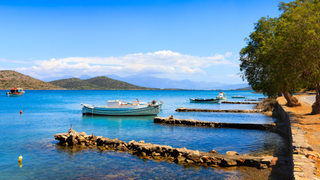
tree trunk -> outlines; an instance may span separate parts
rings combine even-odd
[[[320,87],[317,83],[316,88],[316,100],[314,104],[312,106],[312,110],[311,114],[320,114]]]
[[[301,104],[299,103],[297,98],[291,96],[290,93],[286,92],[283,92],[283,94],[286,100],[287,100],[287,104],[286,105],[290,107],[300,106]]]

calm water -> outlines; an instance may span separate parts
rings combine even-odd
[[[96,149],[85,149],[81,151],[72,151],[60,147],[54,139],[54,134],[67,132],[71,124],[76,131],[83,132],[126,141],[135,140],[143,140],[147,142],[202,151],[209,151],[213,149],[220,153],[232,150],[241,154],[245,153],[255,155],[263,154],[267,155],[286,156],[286,146],[285,139],[276,134],[263,131],[234,129],[206,128],[162,125],[153,123],[153,116],[139,117],[118,117],[82,116],[80,103],[99,105],[106,105],[107,100],[118,99],[118,91],[105,91],[95,90],[82,91],[78,90],[72,91],[27,91],[23,97],[5,97],[5,91],[0,91],[0,134],[2,141],[0,148],[0,179],[7,179],[128,179],[132,178],[141,179],[164,179],[171,178],[182,179],[215,177],[213,179],[236,178],[245,178],[247,174],[239,169],[229,170],[225,169],[196,167],[187,167],[167,162],[158,162],[151,160],[145,161],[127,153],[109,152],[101,152]],[[275,119],[259,114],[207,113],[179,113],[174,110],[179,107],[218,109],[252,109],[254,105],[212,104],[189,104],[189,97],[196,97],[211,98],[218,95],[219,91],[120,91],[120,100],[133,101],[137,97],[140,101],[149,102],[154,99],[164,101],[164,106],[160,116],[168,117],[173,114],[175,118],[183,118],[222,122],[263,123],[270,123]],[[241,99],[231,99],[231,95],[244,95],[250,99],[256,99],[264,96],[260,94],[256,94],[249,91],[224,91],[228,96],[228,101]],[[23,166],[19,169],[18,159],[19,155],[23,155]],[[18,114],[21,109],[24,115]]]

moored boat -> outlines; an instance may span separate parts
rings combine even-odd
[[[11,88],[10,92],[8,92],[5,94],[9,97],[17,97],[21,96],[25,93],[23,89],[24,88]]]
[[[222,100],[226,100],[227,99],[227,95],[225,93],[221,92],[220,92],[216,98]]]
[[[233,95],[235,96],[232,96],[232,98],[246,98],[246,96],[237,95]]]
[[[110,100],[112,101],[107,101],[107,106],[97,106],[85,104],[81,104],[82,108],[82,113],[83,115],[87,114],[94,115],[117,116],[133,116],[152,115],[157,115],[160,111],[163,103],[161,100],[158,104],[155,100],[150,103],[146,103],[137,101],[132,102],[132,103],[119,100]]]
[[[201,98],[190,98],[190,103],[219,103],[222,101],[220,99],[214,98],[209,99]]]

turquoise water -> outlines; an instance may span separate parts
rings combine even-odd
[[[213,149],[220,153],[228,151],[236,151],[241,154],[245,153],[254,155],[261,154],[285,156],[286,142],[281,136],[270,132],[254,130],[207,128],[162,125],[153,123],[153,116],[137,117],[115,117],[93,116],[82,116],[80,103],[99,105],[105,105],[108,100],[118,99],[118,91],[91,90],[31,91],[26,90],[24,97],[5,97],[5,91],[0,91],[0,134],[2,141],[0,148],[0,179],[7,179],[127,179],[131,178],[142,179],[156,178],[163,179],[171,178],[182,179],[215,177],[215,179],[234,178],[241,178],[245,176],[243,172],[235,170],[229,171],[215,168],[191,167],[186,167],[172,163],[140,159],[127,153],[109,152],[101,152],[96,149],[86,149],[79,151],[61,148],[54,139],[54,134],[67,132],[71,124],[74,130],[126,141],[135,140],[143,140],[147,142],[202,151],[209,151]],[[164,106],[160,116],[167,117],[173,114],[175,118],[183,118],[222,122],[261,123],[270,123],[275,119],[259,114],[213,113],[180,113],[174,110],[179,107],[218,109],[252,109],[253,105],[225,104],[189,104],[189,97],[196,97],[211,98],[218,95],[219,91],[124,91],[119,92],[121,100],[134,101],[137,97],[140,101],[149,102],[154,99],[164,101]],[[256,99],[264,96],[250,91],[223,91],[229,96],[228,101],[240,99],[232,99],[230,95],[244,95],[251,99]],[[23,158],[23,165],[20,169],[17,160],[21,154]],[[18,113],[22,110],[23,114]]]

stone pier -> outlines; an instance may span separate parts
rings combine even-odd
[[[246,102],[232,101],[221,101],[221,103],[228,104],[258,104],[262,102]]]
[[[154,123],[167,124],[178,125],[197,126],[207,127],[220,128],[228,128],[247,129],[266,130],[273,131],[273,132],[277,131],[277,128],[275,123],[265,124],[255,124],[235,123],[227,123],[215,122],[203,121],[191,119],[176,119],[172,116],[168,118],[166,117],[155,117],[154,119]]]
[[[269,157],[257,157],[246,155],[240,155],[236,152],[232,151],[228,151],[226,155],[218,154],[216,151],[212,150],[209,152],[203,152],[191,150],[184,148],[174,148],[170,146],[164,145],[153,144],[142,141],[137,142],[133,140],[129,142],[121,141],[117,139],[111,139],[100,136],[91,135],[87,135],[83,131],[82,133],[78,133],[71,128],[68,133],[61,133],[54,135],[55,139],[60,141],[60,145],[65,146],[97,146],[101,150],[109,150],[126,151],[141,158],[149,159],[162,160],[174,162],[179,164],[186,165],[213,166],[229,167],[232,166],[246,166],[255,167],[261,169],[269,168],[277,164],[277,158]]]
[[[209,109],[204,109],[190,108],[180,107],[182,108],[177,108],[176,111],[179,112],[213,112],[230,113],[259,113],[262,111],[260,110],[255,109],[245,110],[236,109],[230,110],[225,110]]]

